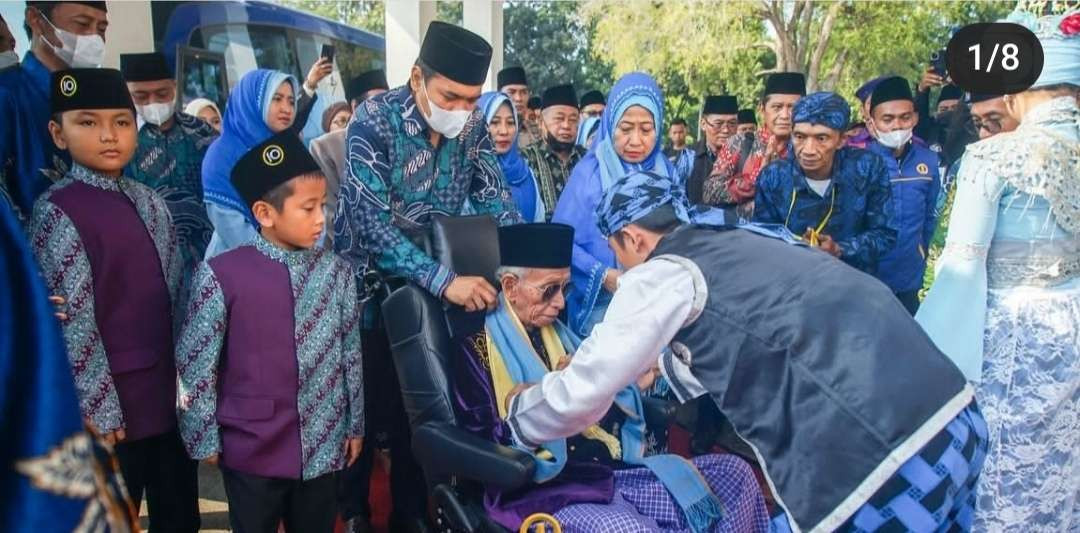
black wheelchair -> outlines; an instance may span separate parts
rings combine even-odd
[[[475,436],[457,426],[453,404],[453,385],[450,381],[452,362],[459,349],[451,342],[453,331],[447,313],[464,311],[450,308],[424,289],[411,283],[405,283],[390,294],[382,304],[382,310],[412,434],[412,450],[424,473],[437,529],[443,532],[461,532],[506,533],[506,529],[489,518],[482,505],[483,486],[504,490],[520,488],[532,480],[535,464],[531,455]],[[483,276],[496,287],[495,271],[499,265],[497,226],[489,216],[436,218],[428,243],[428,253],[460,275]],[[669,401],[646,399],[645,418],[651,427],[664,427],[674,419],[675,408]]]

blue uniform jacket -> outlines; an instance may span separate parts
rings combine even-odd
[[[882,258],[877,276],[896,293],[917,290],[921,287],[926,263],[926,252],[936,226],[936,203],[941,187],[938,155],[929,148],[912,141],[898,160],[890,149],[873,140],[867,148],[882,157],[888,167],[891,184],[893,216],[898,232],[896,243],[892,250]]]

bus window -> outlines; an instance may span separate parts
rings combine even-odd
[[[302,74],[297,62],[297,56],[292,42],[283,28],[258,25],[230,24],[204,27],[193,32],[190,41],[190,46],[203,48],[224,54],[228,70],[228,77],[231,83],[236,83],[245,73],[257,68],[274,69],[293,75],[302,80],[307,69]]]
[[[181,107],[185,106],[191,101],[197,98],[206,98],[216,103],[220,109],[224,109],[227,96],[227,85],[225,71],[225,62],[223,54],[183,46],[178,52],[180,75],[178,79],[181,96]]]
[[[334,42],[336,49],[336,61],[343,80],[349,80],[358,75],[369,70],[380,68],[384,68],[382,53],[369,48],[339,40]],[[392,88],[405,80],[389,80]]]

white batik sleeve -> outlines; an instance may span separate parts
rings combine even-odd
[[[540,383],[523,391],[511,403],[507,419],[516,440],[533,449],[543,442],[576,434],[600,420],[611,405],[616,394],[656,364],[658,355],[684,325],[693,310],[695,288],[691,272],[678,263],[662,259],[655,259],[634,268],[623,275],[603,321],[595,326],[591,334],[577,350],[569,366],[560,371],[548,373]]]

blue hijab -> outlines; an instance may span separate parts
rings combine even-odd
[[[632,172],[647,171],[663,177],[675,177],[675,169],[662,153],[661,144],[663,137],[663,96],[656,82],[645,73],[630,73],[619,79],[609,94],[592,147],[573,170],[555,210],[552,221],[571,225],[575,230],[571,275],[572,285],[567,297],[567,316],[570,327],[579,335],[587,336],[593,325],[602,317],[612,295],[603,288],[603,280],[607,269],[619,268],[606,238],[598,231],[596,212],[604,193],[621,177]],[[634,164],[623,161],[614,150],[612,135],[624,113],[634,104],[643,107],[653,115],[657,140],[653,149],[641,163]]]
[[[576,140],[576,144],[588,150],[591,147],[588,141],[589,136],[598,125],[601,117],[586,117],[580,124]]]
[[[295,78],[279,71],[264,69],[258,69],[245,74],[230,94],[223,119],[221,136],[208,148],[202,167],[202,181],[205,201],[241,212],[253,226],[259,227],[249,207],[239,196],[231,182],[231,172],[236,162],[249,150],[274,134],[267,125],[266,119],[274,92],[284,82],[288,82],[293,86],[294,96],[298,97],[300,88]]]
[[[518,146],[519,133],[515,133],[510,149],[504,154],[498,154],[497,157],[505,179],[511,190],[511,194],[519,210],[527,221],[535,221],[539,202],[538,190],[533,172],[528,166],[525,160],[521,155]],[[514,107],[508,96],[500,92],[488,92],[481,95],[478,105],[484,114],[485,126],[489,124],[502,104],[506,104],[511,111],[515,124],[520,124]],[[541,213],[545,212],[544,206],[540,205],[539,209]]]

